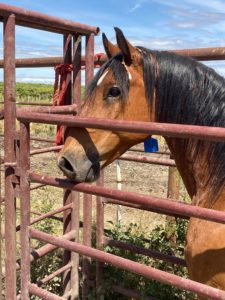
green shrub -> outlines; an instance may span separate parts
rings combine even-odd
[[[106,263],[104,266],[102,292],[105,300],[120,300],[131,299],[125,296],[116,294],[110,287],[114,284],[123,286],[126,288],[138,291],[143,297],[148,296],[152,296],[162,300],[174,300],[178,299],[182,300],[187,299],[191,300],[198,299],[193,294],[168,285],[163,284],[154,280],[151,280],[127,271],[116,268]],[[183,258],[184,254],[184,249],[185,235],[188,222],[182,219],[177,219],[176,236],[176,244],[171,247],[171,242],[168,240],[165,228],[161,225],[157,226],[149,233],[140,230],[137,224],[132,223],[128,226],[116,225],[110,222],[111,228],[105,230],[105,235],[115,240],[119,240],[149,249],[155,250],[165,254],[177,256]],[[187,278],[187,269],[178,265],[173,265],[160,260],[156,260],[149,257],[126,250],[119,249],[119,248],[107,246],[103,249],[107,252],[162,270]],[[32,265],[31,276],[32,282],[37,283],[45,276],[53,272],[62,266],[62,250],[57,250],[36,261]],[[43,287],[57,295],[62,295],[62,276],[55,278]],[[49,233],[55,231],[56,225],[54,220],[47,219],[34,226],[38,229]],[[96,299],[95,290],[91,290],[88,299]],[[92,263],[92,278],[95,279],[95,262]],[[35,242],[35,248],[43,246],[42,242]],[[34,300],[39,299],[33,295],[30,299]],[[51,208],[45,204],[46,212]],[[95,241],[95,236],[93,236],[93,244]]]
[[[187,221],[178,218],[177,223],[177,227],[176,231],[177,243],[171,249],[171,244],[168,240],[164,226],[157,226],[149,233],[139,232],[137,224],[131,224],[127,227],[119,225],[118,226],[111,223],[112,227],[110,230],[106,230],[106,235],[116,240],[120,240],[140,246],[145,248],[155,250],[170,255],[175,255],[182,258],[184,254],[184,248],[185,234],[187,225]],[[112,284],[124,285],[122,286],[139,291],[142,296],[152,296],[162,300],[189,299],[197,299],[193,294],[168,285],[163,284],[154,280],[148,279],[130,272],[118,269],[109,265],[105,265],[104,274],[106,287]],[[115,247],[112,248],[107,246],[105,247],[105,251],[140,263],[187,278],[187,269],[178,265],[174,265],[142,255],[133,253],[131,251],[121,250]],[[105,299],[128,299],[127,297],[116,294],[111,291],[109,287],[105,291],[106,295]]]

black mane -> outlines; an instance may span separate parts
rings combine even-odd
[[[172,123],[194,125],[218,127],[225,127],[225,79],[219,75],[212,69],[193,59],[173,53],[162,51],[151,51],[140,47],[142,51],[144,79],[146,90],[146,96],[150,106],[153,98],[153,94],[154,88],[156,95],[156,118],[157,122]],[[225,181],[225,142],[198,141],[191,139],[179,139],[179,147],[186,151],[185,155],[191,159],[194,163],[203,157],[207,162],[203,167],[208,167],[204,171],[209,174],[207,180],[203,184],[211,187],[211,198],[216,197],[216,195],[224,185]]]
[[[212,69],[188,57],[165,51],[152,51],[141,47],[142,53],[145,85],[146,89],[146,97],[151,105],[154,89],[156,89],[157,107],[157,120],[160,122],[177,123],[182,124],[199,125],[224,127],[225,123],[225,79],[219,75]]]

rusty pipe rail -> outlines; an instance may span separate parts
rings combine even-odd
[[[59,64],[63,64],[64,62],[63,57],[59,56],[53,56],[51,57],[29,58],[20,58],[15,60],[16,68],[29,68],[40,67],[38,68],[45,67],[53,67]],[[98,67],[102,65],[106,62],[107,59],[106,55],[102,55],[101,57],[97,56],[94,57],[94,63],[95,67]],[[86,62],[85,61],[85,56],[82,56],[81,59],[81,66],[84,67],[85,67]],[[4,66],[4,62],[1,58],[0,63],[0,68],[3,68]]]
[[[71,104],[73,105],[52,106],[47,105],[32,107],[30,107],[16,108],[16,112],[19,114],[20,113],[31,113],[29,112],[36,113],[55,114],[77,114],[77,106],[76,104]],[[4,118],[5,109],[0,109],[0,120]]]
[[[119,249],[127,250],[133,252],[137,254],[141,254],[147,256],[152,257],[156,259],[162,260],[172,264],[177,264],[186,267],[186,263],[184,259],[170,255],[165,254],[154,250],[148,249],[138,246],[119,240],[115,240],[109,237],[105,236],[103,236],[103,241],[105,246],[106,245],[112,247],[121,248]]]
[[[106,188],[99,186],[94,186],[90,184],[85,183],[81,183],[77,184],[73,182],[66,179],[60,178],[56,178],[48,176],[41,175],[36,173],[30,172],[29,175],[30,182],[43,183],[60,188],[65,188],[71,190],[82,192],[94,195],[117,200],[121,200],[128,203],[144,205],[145,206],[154,209],[159,209],[162,213],[162,211],[174,213],[178,215],[182,215],[190,217],[194,217],[225,224],[225,213],[220,211],[198,207],[193,205],[170,200],[167,199],[139,194],[112,189]]]
[[[58,248],[57,246],[53,245],[48,243],[38,249],[32,250],[31,254],[30,255],[30,262],[33,262],[37,260],[47,254],[51,252],[52,252]],[[73,230],[62,236],[62,238],[70,240],[73,240],[75,236],[75,231]],[[21,266],[21,259],[18,259],[16,262],[16,269],[17,271],[20,270]],[[2,276],[4,279],[5,275],[5,270],[2,270]]]
[[[153,135],[151,134],[162,135],[167,137],[188,138],[192,138],[204,140],[219,141],[225,141],[225,128],[217,127],[200,126],[192,125],[184,125],[163,123],[147,122],[142,122],[138,121],[134,122],[119,120],[112,120],[101,118],[75,117],[69,116],[51,115],[43,113],[37,113],[21,111],[17,111],[17,120],[24,122],[30,122],[50,124],[61,125],[75,127],[86,127],[118,131],[146,134]]]
[[[33,11],[22,8],[9,5],[0,2],[0,16],[1,16],[0,20],[11,15],[15,15],[17,25],[49,31],[59,33],[76,33],[78,32],[85,35],[91,33],[98,34],[99,32],[99,27],[90,26],[76,22],[64,19]]]
[[[103,202],[107,204],[120,205],[125,206],[131,208],[147,211],[149,211],[160,214],[163,214],[177,218],[181,218],[186,219],[188,220],[189,218],[188,216],[184,216],[180,214],[174,213],[170,211],[166,211],[165,209],[153,208],[146,205],[134,203],[129,203],[124,201],[112,199],[107,198],[106,200],[105,198]]]
[[[91,257],[99,261],[113,265],[119,268],[127,270],[145,277],[151,279],[157,280],[163,283],[175,286],[179,288],[191,291],[203,296],[208,297],[219,300],[225,300],[225,292],[188,279],[183,278],[176,275],[172,274],[135,262],[112,254],[106,253],[100,250],[91,248],[91,247],[68,241],[62,239],[40,231],[30,228],[30,237],[36,239],[51,243],[55,245],[60,246],[71,251],[79,253],[79,254]]]
[[[224,60],[225,58],[225,47],[211,47],[209,48],[184,49],[178,50],[169,50],[172,52],[183,55],[189,56],[193,58],[201,61],[220,60]],[[45,67],[54,67],[55,65],[62,64],[63,62],[63,57],[59,56],[51,56],[53,57],[27,58],[20,58],[15,60],[16,68],[24,68]],[[107,56],[105,55],[99,56],[101,57],[95,56],[94,59],[94,63],[96,67],[101,66],[107,60]],[[81,56],[81,66],[84,67],[85,65],[85,56]],[[4,61],[0,59],[0,68],[4,68]]]
[[[172,159],[158,158],[160,157],[154,158],[156,157],[150,157],[138,155],[124,154],[118,159],[121,160],[135,162],[151,164],[157,165],[168,166],[176,166],[175,161]]]
[[[63,146],[54,146],[50,147],[42,148],[39,149],[30,151],[30,156],[37,155],[37,154],[41,154],[49,152],[57,152],[62,149]]]

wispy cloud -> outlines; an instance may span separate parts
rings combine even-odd
[[[137,4],[135,4],[129,11],[131,14],[133,12],[140,7],[141,7],[141,4],[139,3]]]
[[[205,10],[206,9],[210,9],[210,11],[212,11],[225,12],[225,2],[222,0],[223,1],[215,0],[208,0],[200,1],[196,2],[195,0],[186,0],[183,2],[187,2],[189,4],[201,7]]]
[[[198,30],[202,29],[203,30],[208,30],[212,25],[221,23],[225,18],[225,13],[221,12],[216,12],[201,10],[192,7],[192,8],[188,9],[178,8],[170,8],[170,11],[172,16],[171,18],[172,20],[168,22],[168,25],[179,28],[198,28]]]
[[[142,5],[146,2],[148,2],[148,0],[137,0],[134,5],[129,11],[131,13],[132,13],[138,9],[141,8]]]

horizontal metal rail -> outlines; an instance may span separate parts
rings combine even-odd
[[[28,112],[36,113],[55,114],[64,114],[62,115],[69,114],[74,114],[74,116],[77,112],[77,105],[75,104],[71,104],[73,105],[54,106],[45,105],[41,106],[31,107],[16,108],[17,113],[19,112],[24,113],[30,113]],[[4,109],[0,109],[0,119],[3,119],[4,117]]]
[[[33,262],[44,256],[49,253],[57,249],[58,247],[54,245],[47,243],[49,244],[47,244],[43,246],[38,249],[33,249],[30,255],[30,262]],[[75,237],[75,231],[73,230],[69,232],[62,236],[62,238],[69,240],[73,240]],[[20,270],[21,266],[21,261],[19,258],[16,263],[16,270]],[[5,275],[5,271],[3,268],[2,272],[2,276],[4,279]]]
[[[81,183],[77,184],[73,182],[66,179],[60,178],[56,178],[42,175],[30,172],[29,175],[29,180],[33,182],[39,183],[43,183],[60,188],[65,188],[69,190],[79,191],[85,193],[117,200],[121,200],[128,203],[140,204],[150,208],[148,209],[157,209],[161,211],[169,212],[181,215],[198,218],[225,224],[225,212],[217,211],[212,209],[208,209],[188,204],[170,200],[161,198],[134,193],[111,189],[99,186],[94,186],[90,184],[85,183]]]
[[[41,154],[49,152],[57,152],[62,149],[63,146],[54,146],[50,147],[42,148],[39,149],[30,151],[30,156],[37,155],[37,154]]]
[[[157,259],[165,261],[172,264],[176,264],[187,267],[186,266],[186,263],[184,259],[170,255],[167,255],[163,253],[149,249],[146,249],[142,247],[122,241],[118,240],[114,240],[106,236],[103,236],[103,241],[104,245],[108,245],[107,246],[119,248],[125,250],[131,251],[134,253],[140,254],[151,257],[155,259]]]
[[[76,104],[72,104],[72,105],[52,106],[46,105],[47,106],[42,105],[44,106],[28,107],[19,108],[15,109],[18,111],[25,112],[35,112],[40,113],[57,114],[76,114],[77,112],[77,106]]]
[[[55,215],[69,209],[72,209],[72,204],[69,204],[67,205],[54,210],[44,214],[41,214],[40,212],[39,216],[33,219],[31,219],[30,224],[31,225],[32,225],[44,219],[53,217]],[[20,224],[16,226],[16,232],[17,232],[21,229],[21,225]],[[6,238],[5,237],[5,233],[2,233],[2,239]],[[56,221],[62,221],[60,220],[56,219],[58,220]]]
[[[59,64],[63,64],[65,62],[64,61],[63,57],[59,56],[61,57],[50,57],[30,58],[23,58],[17,59],[15,60],[16,68],[21,68],[48,67],[53,67]],[[95,67],[98,67],[104,64],[104,63],[107,59],[106,55],[99,56],[97,55],[95,56],[94,57],[94,63]],[[85,67],[85,56],[82,56],[81,59],[81,66],[84,67]],[[3,68],[4,66],[4,61],[2,60],[0,60],[0,68]]]
[[[201,61],[218,60],[224,60],[225,58],[225,47],[213,47],[209,48],[199,48],[189,49],[173,50],[169,50],[172,52],[183,55],[190,56],[196,59]]]
[[[30,213],[36,215],[40,215],[38,216],[42,215],[42,213],[35,211],[31,210]],[[4,202],[5,200],[3,196],[0,197],[0,198],[2,202],[3,207],[5,204]],[[16,207],[16,210],[21,210],[21,208],[20,207]],[[60,219],[56,217],[56,220],[58,220]],[[37,185],[41,186],[40,184]],[[45,185],[41,185],[43,186],[45,186]],[[54,216],[53,217],[54,219]]]
[[[65,271],[71,268],[72,266],[72,262],[70,262],[49,275],[44,277],[44,278],[39,281],[38,283],[39,287],[41,285],[43,285],[55,278],[55,277],[60,275],[61,274]]]
[[[141,149],[139,146],[135,146],[129,149],[129,151],[136,152],[145,152],[144,148],[144,144]],[[160,150],[156,152],[149,152],[156,155],[163,155],[167,156],[171,154],[168,150],[162,151],[164,150],[160,151]]]
[[[3,21],[3,17],[7,17],[12,14],[14,14],[16,19],[16,24],[32,28],[34,28],[57,33],[67,33],[65,32],[74,33],[80,33],[85,35],[90,33],[99,34],[99,27],[90,26],[76,22],[45,14],[13,6],[2,3],[0,3],[0,20]]]
[[[188,216],[184,216],[180,214],[172,213],[174,212],[167,211],[164,209],[162,210],[158,208],[153,208],[146,205],[134,203],[131,203],[118,200],[107,198],[105,198],[104,201],[104,203],[109,204],[126,206],[127,207],[141,210],[148,211],[155,213],[169,215],[167,216],[172,216],[176,218],[189,219],[189,217]]]
[[[121,160],[135,162],[151,164],[157,165],[168,166],[176,166],[175,161],[171,159],[158,158],[152,157],[141,156],[128,154],[124,154],[118,159]]]
[[[96,249],[74,242],[67,241],[62,239],[40,231],[33,229],[29,229],[30,237],[36,239],[41,240],[45,242],[49,242],[60,247],[62,247],[70,251],[78,253],[82,255],[88,256],[93,258],[99,261],[110,264],[116,267],[138,274],[147,278],[159,281],[165,284],[172,285],[177,287],[183,289],[199,294],[199,295],[213,299],[221,300],[225,300],[225,292],[188,279],[183,278],[176,275],[165,272],[130,260]]]
[[[130,298],[130,299],[134,299],[149,300],[160,300],[160,299],[153,297],[149,296],[145,296],[141,295],[141,293],[137,291],[120,286],[116,285],[112,285],[111,287],[110,285],[110,289],[119,294],[121,294]]]
[[[64,210],[72,209],[72,204],[67,204],[69,205],[66,205],[62,207],[56,209],[52,211],[48,212],[44,214],[42,214],[35,218],[30,221],[30,225],[32,225],[38,222],[40,222],[40,221],[53,216],[57,214],[66,211]],[[21,227],[21,225],[17,225],[16,227],[16,231],[19,231]]]
[[[191,57],[201,61],[218,60],[224,60],[225,58],[225,47],[213,47],[209,48],[186,49],[176,50],[168,50],[170,51],[179,54],[183,55],[192,56]],[[59,56],[53,56],[51,57],[29,58],[20,58],[15,60],[16,68],[24,68],[45,67],[53,67],[56,65],[65,63],[64,62],[63,57]],[[102,65],[107,60],[107,56],[103,55],[99,56],[97,54],[94,58],[94,63],[96,67],[98,67]],[[85,67],[85,56],[81,56],[81,65]],[[0,68],[4,68],[4,61],[0,59]]]
[[[62,125],[74,127],[79,127],[94,128],[134,133],[147,134],[151,135],[153,134],[158,135],[162,135],[167,137],[188,138],[216,141],[225,141],[225,128],[217,127],[200,126],[192,125],[184,125],[164,123],[146,122],[135,121],[135,122],[120,120],[113,120],[102,118],[79,117],[67,116],[55,115],[51,114],[27,112],[23,111],[17,111],[17,118],[19,121],[26,122],[42,123],[49,124]]]

